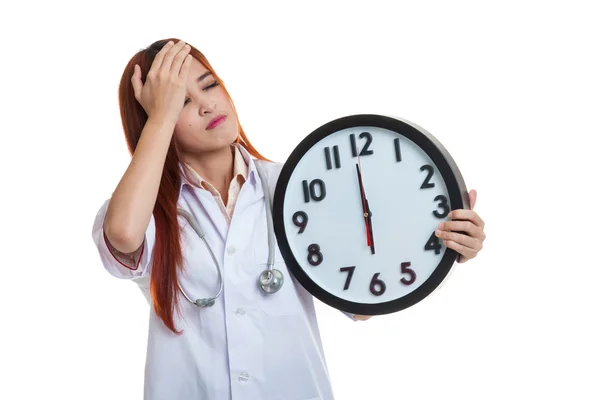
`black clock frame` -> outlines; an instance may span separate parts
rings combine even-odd
[[[302,140],[292,152],[283,166],[275,188],[273,200],[273,218],[275,235],[282,255],[290,272],[306,290],[319,300],[337,309],[355,314],[368,315],[379,315],[397,312],[417,304],[434,291],[446,278],[458,256],[457,252],[447,247],[437,267],[428,279],[419,287],[407,295],[391,301],[373,304],[352,302],[338,297],[328,292],[315,283],[304,271],[293,254],[286,235],[283,212],[284,206],[284,196],[293,171],[305,153],[325,137],[344,129],[363,126],[387,129],[411,140],[417,145],[430,157],[437,167],[447,187],[451,209],[470,208],[467,189],[461,173],[448,151],[444,147],[433,135],[417,125],[399,118],[374,114],[358,114],[343,117],[333,120],[316,129]]]

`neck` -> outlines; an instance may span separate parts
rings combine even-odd
[[[232,146],[229,146],[215,151],[198,154],[181,154],[182,160],[195,170],[201,177],[212,185],[220,192],[226,191],[233,177],[233,167],[234,159]]]

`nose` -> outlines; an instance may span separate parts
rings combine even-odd
[[[199,114],[203,116],[206,115],[211,114],[215,111],[216,105],[217,104],[207,102],[205,101],[206,102],[201,102],[199,108]]]

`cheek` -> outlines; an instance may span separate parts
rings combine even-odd
[[[228,119],[232,128],[237,131],[238,123],[235,113],[232,110],[229,114],[229,115]]]
[[[194,123],[193,119],[190,114],[189,110],[184,109],[181,113],[177,123],[178,126],[182,128],[187,127],[192,127]]]
[[[186,136],[195,130],[196,130],[199,122],[190,115],[184,111],[183,111],[178,120],[175,127],[175,134]]]

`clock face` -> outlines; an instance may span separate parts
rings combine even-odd
[[[457,255],[453,250],[446,248],[434,232],[440,222],[449,220],[448,213],[453,209],[465,207],[466,189],[459,172],[447,151],[430,134],[413,125],[394,118],[372,115],[361,115],[341,118],[323,126],[305,138],[289,157],[283,168],[276,187],[274,199],[274,226],[281,252],[291,273],[313,295],[328,304],[348,312],[371,315],[394,312],[416,304],[433,291],[446,277]]]

